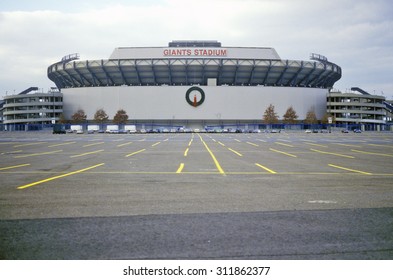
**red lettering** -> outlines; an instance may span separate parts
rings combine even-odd
[[[227,56],[227,49],[185,49],[177,48],[175,49],[164,49],[163,52],[163,56]]]

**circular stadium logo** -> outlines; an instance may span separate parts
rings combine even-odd
[[[194,87],[189,88],[186,93],[186,99],[187,103],[194,107],[200,106],[203,103],[205,99],[205,94],[203,90],[199,87],[194,86]]]

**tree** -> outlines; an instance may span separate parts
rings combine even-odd
[[[315,112],[315,111],[314,107],[311,107],[309,111],[307,112],[305,121],[303,121],[307,124],[317,124],[318,122]]]
[[[266,110],[265,111],[263,117],[263,122],[266,124],[273,124],[278,122],[278,115],[276,114],[274,105],[270,104]]]
[[[94,120],[102,124],[104,122],[108,120],[109,116],[108,116],[103,108],[97,110],[94,116]]]
[[[127,122],[128,118],[128,116],[125,110],[121,109],[119,109],[114,117],[113,122],[113,123],[118,124],[125,124]]]
[[[79,110],[75,112],[72,116],[72,122],[76,124],[78,124],[82,123],[86,121],[87,117],[83,109],[79,109]]]
[[[323,124],[327,124],[329,123],[328,120],[330,116],[332,119],[332,123],[336,123],[335,117],[328,113],[326,113],[323,117],[321,121]]]
[[[69,123],[68,120],[67,121],[63,113],[62,112],[59,116],[59,118],[58,122],[61,124],[65,124]]]
[[[297,122],[298,116],[292,106],[290,106],[287,110],[285,114],[283,115],[283,119],[284,123],[289,124],[295,124]]]

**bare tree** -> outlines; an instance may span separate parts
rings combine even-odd
[[[66,124],[70,122],[65,118],[65,117],[63,113],[62,112],[59,116],[59,121],[57,121],[61,124]]]
[[[313,107],[312,106],[308,112],[307,112],[305,121],[303,121],[307,124],[317,124],[318,122],[315,111],[315,108]]]
[[[104,122],[108,120],[109,116],[108,116],[103,108],[97,110],[94,116],[94,120],[102,124]]]
[[[270,104],[266,110],[265,111],[263,117],[263,123],[270,125],[276,123],[278,123],[278,116],[276,112],[275,113],[275,109],[274,105]]]
[[[76,124],[79,124],[85,122],[87,118],[87,116],[84,111],[83,109],[77,109],[79,110],[75,112],[72,116],[72,122]]]
[[[321,120],[321,121],[323,124],[327,124],[330,122],[328,121],[330,116],[332,119],[332,123],[336,123],[335,117],[328,113],[326,113]]]
[[[125,110],[121,109],[119,109],[114,117],[113,122],[113,123],[118,124],[125,124],[127,122],[128,118],[128,116]]]
[[[297,122],[298,116],[296,112],[291,105],[287,110],[285,114],[283,115],[283,119],[284,123],[289,124],[295,124]]]

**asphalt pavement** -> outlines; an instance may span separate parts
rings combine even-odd
[[[393,133],[327,134],[309,134],[289,131],[275,134],[206,134],[202,133],[178,134],[83,134],[52,135],[46,132],[1,132],[0,139],[0,258],[5,259],[393,259]]]

